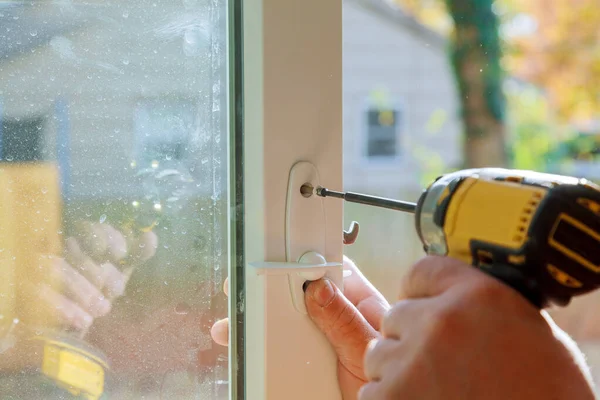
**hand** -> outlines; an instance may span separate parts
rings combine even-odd
[[[368,344],[373,340],[381,337],[379,332],[383,316],[390,309],[390,305],[384,298],[363,275],[352,261],[344,256],[344,269],[349,270],[353,273],[344,280],[344,294],[331,281],[324,279],[311,282],[307,287],[305,297],[308,314],[314,322],[325,335],[336,352],[338,359],[338,378],[341,391],[344,400],[351,400],[356,399],[360,387],[368,381],[363,368],[363,361]]]
[[[157,245],[157,236],[151,231],[136,237],[119,231],[106,223],[80,223],[77,235],[67,239],[64,257],[49,255],[39,257],[40,270],[35,273],[26,273],[21,292],[21,302],[36,305],[36,315],[44,315],[54,326],[85,332],[91,325],[94,319],[108,314],[112,306],[112,302],[124,293],[126,285],[135,265],[147,260],[154,255]],[[119,264],[126,262],[125,269]],[[26,312],[24,323],[30,313]]]
[[[472,267],[452,259],[440,257],[426,257],[415,265],[402,282],[400,299],[383,319],[381,330],[383,337],[370,345],[365,358],[365,372],[370,382],[361,388],[359,399],[444,399],[476,400],[512,399],[594,399],[589,374],[582,355],[575,345],[556,325],[545,312],[540,312],[515,291],[499,281]]]
[[[350,259],[344,257],[344,269],[351,271],[351,275],[344,280],[344,294],[331,281],[324,279],[312,282],[307,286],[305,295],[307,310],[311,318],[325,335],[337,353],[338,359],[338,379],[344,400],[352,400],[357,398],[358,390],[367,380],[363,372],[363,363],[364,353],[368,344],[372,339],[380,337],[378,332],[382,317],[389,308],[389,304],[385,299],[368,281]],[[228,320],[224,319],[214,323],[211,333],[214,341],[224,346],[228,344]],[[224,288],[227,294],[227,280]]]

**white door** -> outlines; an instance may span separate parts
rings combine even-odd
[[[343,219],[341,203],[301,197],[300,188],[304,182],[336,188],[342,188],[342,2],[259,0],[244,1],[243,59],[244,75],[244,216],[245,241],[243,257],[236,266],[237,291],[246,295],[234,298],[236,310],[245,310],[238,317],[234,360],[244,366],[233,371],[245,371],[245,379],[238,380],[237,390],[244,390],[248,399],[339,399],[336,376],[336,360],[324,337],[312,324],[302,307],[302,283],[313,273],[326,273],[340,282],[343,240]],[[317,264],[321,262],[339,264],[327,267],[300,266],[299,261]],[[301,260],[302,255],[312,251],[324,257],[318,262],[310,257]],[[264,265],[260,262],[285,263],[289,265]]]

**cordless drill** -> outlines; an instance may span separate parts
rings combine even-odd
[[[572,298],[595,290],[600,284],[600,186],[585,179],[528,171],[495,168],[461,170],[441,176],[425,189],[416,203],[400,201],[350,192],[335,192],[322,187],[316,189],[317,196],[342,198],[346,201],[414,213],[417,232],[427,254],[453,257],[481,269],[517,290],[538,308],[545,308],[552,305],[567,306]]]

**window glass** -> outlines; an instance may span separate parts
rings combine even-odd
[[[228,262],[227,183],[228,172],[226,0],[97,1],[7,2],[0,3],[0,364],[0,397],[4,399],[120,399],[227,398],[227,348],[216,345],[209,335],[213,322],[227,315],[227,300],[222,290]]]

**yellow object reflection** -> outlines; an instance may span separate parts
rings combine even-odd
[[[62,254],[61,235],[61,200],[58,169],[53,163],[24,163],[22,164],[7,164],[0,166],[0,266],[3,279],[0,280],[0,313],[3,317],[3,321],[11,321],[16,318],[27,327],[32,328],[39,326],[51,328],[58,325],[57,315],[47,308],[41,306],[34,296],[47,285],[59,292],[61,283],[56,274],[51,273],[52,263],[51,255]]]

